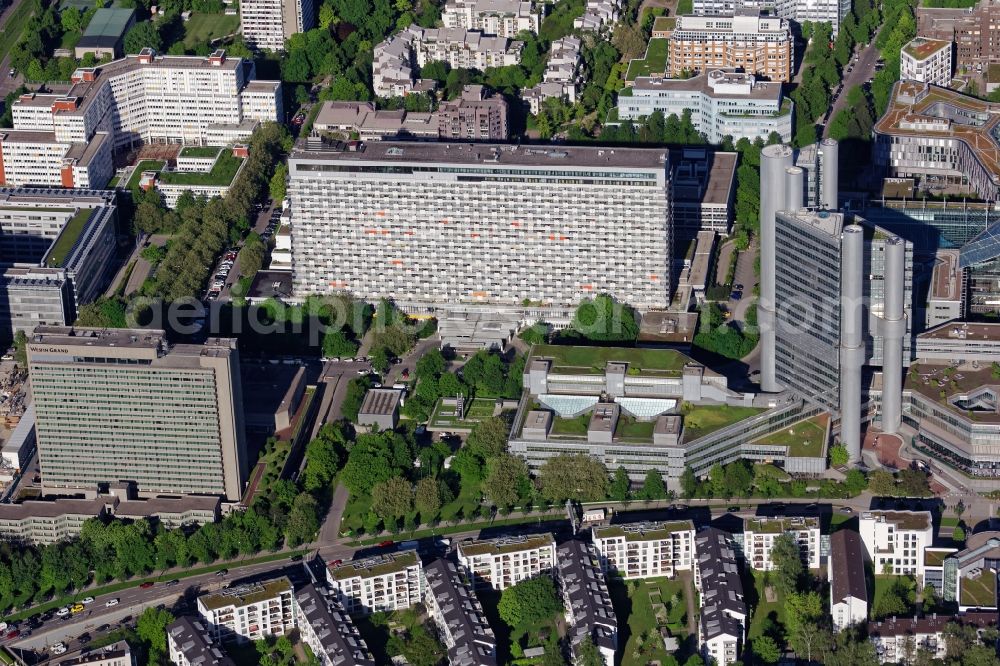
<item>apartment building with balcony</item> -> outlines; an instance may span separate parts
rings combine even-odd
[[[917,36],[905,45],[901,51],[900,72],[900,80],[911,80],[946,87],[950,86],[952,78],[952,57],[953,45],[951,41],[937,40]]]
[[[698,630],[698,643],[705,662],[726,666],[739,662],[746,636],[749,613],[743,593],[743,587],[734,543],[729,535],[721,530],[711,527],[698,531],[695,544],[697,555],[695,566],[695,585],[701,596],[701,613]]]
[[[497,666],[496,639],[479,602],[473,592],[471,584],[451,560],[440,558],[423,568],[426,581],[425,605],[438,630],[438,634],[447,649],[449,666]]]
[[[405,609],[423,601],[425,584],[421,561],[413,550],[365,558],[332,566],[327,569],[327,582],[347,611],[352,614],[369,614],[375,612]]]
[[[574,19],[573,28],[586,32],[599,32],[603,30],[611,30],[621,16],[622,0],[587,0],[583,14]]]
[[[668,63],[671,77],[678,77],[691,72],[707,72],[722,68],[737,68],[749,74],[776,82],[791,82],[794,59],[794,41],[787,19],[763,15],[757,10],[739,10],[732,16],[679,16],[670,38]]]
[[[235,666],[235,662],[224,652],[220,642],[200,618],[181,616],[166,627],[166,634],[168,655],[170,663],[176,666],[205,666],[210,663],[216,666]]]
[[[439,138],[452,141],[505,141],[509,138],[508,115],[508,104],[502,96],[488,92],[482,85],[464,86],[461,94],[457,99],[440,103],[437,113]]]
[[[864,545],[858,532],[848,529],[841,529],[830,535],[830,552],[828,562],[828,573],[830,584],[830,613],[834,629],[840,631],[866,621],[868,617],[869,599],[867,588],[864,558]]]
[[[285,42],[295,34],[308,31],[316,25],[316,8],[312,0],[240,0],[239,9],[241,33],[249,46],[263,50],[280,51],[284,49]]]
[[[523,31],[538,33],[541,13],[530,0],[449,0],[442,9],[441,20],[445,28],[481,31],[485,34],[513,38]]]
[[[775,566],[770,556],[776,538],[782,535],[790,535],[799,546],[801,558],[804,566],[810,569],[818,569],[820,565],[820,520],[815,517],[776,517],[748,519],[744,521],[743,548],[747,562],[753,570],[772,571]]]
[[[725,16],[741,10],[766,10],[769,14],[800,23],[807,22],[826,22],[830,24],[835,37],[837,35],[841,21],[851,12],[851,1],[845,0],[694,0],[692,9],[695,15],[706,16]]]
[[[80,655],[74,658],[60,662],[58,666],[135,666],[135,658],[127,641],[121,640],[89,653]]]
[[[691,520],[677,521],[629,523],[592,528],[592,540],[600,556],[604,570],[610,574],[626,579],[657,577],[675,578],[677,571],[691,570],[695,560],[695,529]]]
[[[552,42],[542,81],[534,87],[523,90],[521,95],[522,99],[528,102],[531,113],[537,114],[541,111],[542,105],[548,98],[558,98],[574,104],[582,81],[581,67],[582,63],[581,50],[582,42],[578,36],[568,35]]]
[[[102,189],[113,175],[112,144],[107,132],[96,132],[88,142],[60,140],[53,131],[12,129],[0,131],[0,186],[15,187],[29,186],[92,189]]]
[[[790,98],[783,97],[781,83],[761,81],[756,76],[731,69],[710,69],[685,80],[653,77],[640,77],[617,98],[619,120],[635,120],[649,116],[658,110],[666,117],[673,115],[681,118],[685,111],[690,111],[692,123],[696,130],[705,134],[709,143],[721,143],[723,138],[729,135],[735,142],[744,137],[753,143],[758,137],[766,141],[772,133],[777,133],[785,141],[791,141],[794,106]]]
[[[86,144],[99,132],[107,132],[114,152],[144,143],[178,143],[200,145],[223,145],[248,138],[259,122],[281,121],[281,82],[256,80],[254,64],[241,58],[229,58],[221,48],[207,57],[185,56],[162,56],[147,48],[140,52],[93,68],[79,68],[72,76],[70,89],[64,94],[36,94],[18,99],[12,106],[14,129],[54,132],[55,141]]]
[[[335,595],[324,587],[311,583],[297,591],[295,608],[297,624],[302,642],[309,646],[321,666],[375,666],[376,662],[369,649],[354,623]]]
[[[568,637],[571,650],[575,657],[579,658],[579,648],[583,641],[589,637],[603,659],[606,666],[614,666],[616,649],[618,645],[618,624],[605,579],[601,558],[593,544],[577,539],[572,539],[560,545],[557,551],[557,575],[569,628]]]
[[[506,589],[520,582],[543,574],[550,575],[554,572],[556,564],[556,545],[552,534],[525,536],[515,536],[489,540],[478,540],[460,543],[457,550],[458,564],[475,587],[489,586],[498,591]]]
[[[947,655],[946,627],[950,624],[956,623],[972,629],[977,634],[996,628],[998,615],[994,612],[972,612],[949,615],[935,613],[921,617],[894,617],[886,620],[869,622],[867,626],[867,634],[875,649],[879,664],[904,663],[918,652],[927,653],[932,660],[943,660]]]
[[[288,578],[284,577],[268,581],[235,586],[197,597],[197,610],[208,625],[216,640],[256,641],[273,636],[285,636],[296,627],[296,617],[294,589]]]
[[[327,147],[313,148],[300,142],[289,158],[289,189],[293,219],[293,286],[296,297],[341,291],[366,299],[390,297],[409,312],[499,309],[553,321],[568,321],[580,300],[606,291],[642,311],[669,304],[672,236],[667,154],[665,149],[378,141],[361,145],[354,150]]]
[[[914,575],[920,582],[924,579],[925,549],[933,544],[933,525],[931,513],[927,511],[898,511],[868,511],[861,514],[859,522],[859,532],[876,574]]]

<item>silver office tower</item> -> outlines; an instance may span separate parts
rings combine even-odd
[[[362,143],[354,151],[301,142],[290,158],[289,196],[292,203],[292,256],[293,288],[296,296],[343,291],[367,299],[390,297],[407,309],[432,311],[448,308],[571,308],[583,298],[605,292],[642,310],[665,307],[669,303],[671,250],[670,188],[665,149],[502,145],[447,142],[382,142]]]

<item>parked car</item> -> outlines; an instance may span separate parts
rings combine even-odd
[[[80,603],[75,603],[70,609],[72,614],[77,614],[85,610],[85,606]]]
[[[844,506],[839,509],[840,512],[844,514],[852,514],[854,510],[850,507]]]
[[[56,611],[56,615],[60,617],[64,617],[69,615],[71,611],[69,606],[63,607]]]
[[[166,586],[170,587],[171,586],[175,586],[179,584],[181,582],[177,579],[169,580],[166,584]]]
[[[388,547],[393,545],[394,544],[394,540],[388,540],[381,542],[377,545],[380,547]]]
[[[147,589],[153,587],[155,582],[151,581],[147,581],[140,584],[139,588],[143,589]]]
[[[228,575],[228,569],[224,568],[216,572],[216,576],[221,577]]]
[[[84,598],[81,602],[82,604],[87,605],[94,602],[95,601],[94,597],[90,596]]]
[[[107,607],[112,607],[118,605],[121,601],[117,598],[112,598],[107,601],[105,605]]]
[[[65,654],[68,649],[64,643],[60,642],[52,646],[51,651],[53,654],[58,655]]]

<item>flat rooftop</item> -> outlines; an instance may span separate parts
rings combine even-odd
[[[965,367],[958,369],[946,366],[924,363],[915,363],[910,366],[911,370],[904,375],[904,390],[915,391],[942,406],[949,408],[956,417],[974,422],[995,424],[1000,422],[1000,404],[987,407],[991,400],[988,394],[1000,392],[1000,381],[994,377],[990,365],[976,369]],[[980,404],[962,406],[961,402],[971,399]],[[944,324],[935,331],[952,325]],[[946,397],[940,397],[943,391]]]
[[[738,157],[736,153],[706,150],[700,151],[685,149],[670,151],[670,158],[675,181],[673,185],[675,202],[693,202],[701,204],[727,205],[730,201],[735,179],[736,166]],[[686,180],[697,180],[697,187],[685,186]]]
[[[662,148],[635,148],[631,147],[523,145],[487,143],[375,141],[360,143],[355,151],[326,146],[321,148],[307,148],[305,140],[299,140],[290,156],[291,160],[318,160],[354,163],[380,163],[462,165],[474,164],[500,169],[507,166],[552,167],[571,169],[582,167],[664,169],[668,151]]]
[[[637,77],[631,87],[633,91],[672,92],[680,92],[697,91],[707,96],[722,99],[743,99],[780,101],[782,97],[782,83],[762,81],[749,74],[726,69],[715,69],[687,79],[676,79],[660,77]],[[746,92],[736,92],[732,90],[715,90],[709,83],[718,83],[745,86],[749,83]]]
[[[862,513],[862,519],[881,519],[885,522],[894,524],[898,529],[915,530],[924,530],[932,527],[932,518],[930,512],[924,511],[913,512],[903,511],[870,511]]]
[[[385,388],[375,388],[367,390],[361,407],[359,411],[359,415],[392,415],[398,407],[401,396],[401,391],[395,389]]]
[[[541,344],[532,346],[531,359],[547,359],[551,361],[550,372],[558,374],[604,374],[609,363],[627,363],[630,370],[669,376],[679,376],[686,364],[692,362],[690,358],[675,350],[662,349],[612,347],[596,347],[549,345]]]
[[[946,340],[993,341],[1000,341],[1000,323],[980,323],[958,322],[949,322],[920,334],[920,338]]]
[[[821,526],[818,517],[778,517],[776,518],[757,518],[744,520],[744,532],[750,532],[768,534],[778,534],[795,531],[818,528]]]
[[[907,54],[919,60],[923,60],[938,51],[944,48],[951,49],[952,44],[948,41],[927,38],[918,36],[913,39],[903,47],[903,51]]]
[[[292,583],[286,578],[280,578],[274,580],[246,585],[235,586],[218,592],[204,595],[199,598],[199,603],[211,611],[230,606],[241,607],[275,598],[283,593],[289,593],[293,591]]]
[[[127,26],[135,13],[135,9],[121,8],[102,8],[96,11],[83,33],[83,37],[112,37],[117,38],[123,36]]]
[[[960,290],[961,286],[958,273],[959,253],[955,250],[940,250],[937,254],[935,263],[932,273],[929,298],[936,300],[959,300],[961,296]]]
[[[649,541],[667,538],[674,533],[694,530],[694,523],[690,520],[682,520],[680,521],[633,523],[618,525],[612,525],[604,527],[595,527],[593,531],[595,538],[609,538],[624,537],[626,541]]]
[[[478,540],[459,544],[459,554],[465,556],[488,555],[499,555],[543,548],[556,545],[552,534],[542,534],[544,535],[511,537],[489,540]]]
[[[369,578],[399,572],[420,562],[414,550],[395,553],[391,553],[345,563],[328,569],[333,579],[342,580],[356,577]]]

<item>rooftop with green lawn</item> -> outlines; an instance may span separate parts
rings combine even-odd
[[[658,76],[665,74],[669,50],[669,40],[662,38],[653,38],[649,40],[644,59],[631,59],[624,81],[631,82],[640,77]]]
[[[816,528],[820,526],[818,517],[777,517],[775,518],[764,518],[748,519],[744,521],[744,531],[765,534],[779,534],[807,529]]]
[[[286,577],[275,580],[242,586],[235,586],[231,588],[199,597],[199,603],[203,604],[208,610],[215,610],[232,606],[245,606],[274,598],[283,593],[293,591],[292,585]]]
[[[398,552],[346,563],[331,568],[330,573],[335,579],[342,580],[356,577],[369,578],[401,571],[418,563],[418,558],[414,551]]]
[[[663,539],[675,533],[694,529],[693,522],[688,520],[654,523],[636,523],[594,528],[595,538],[611,538],[624,537],[626,541],[649,541]]]
[[[47,255],[46,266],[50,268],[62,268],[65,262],[77,241],[84,230],[89,219],[95,211],[89,208],[79,209],[68,222],[51,247]]]
[[[505,539],[477,541],[462,544],[458,547],[463,555],[480,555],[491,554],[496,555],[538,549],[554,544],[553,537],[549,534],[529,537],[517,537]]]
[[[567,374],[604,374],[609,362],[628,363],[630,374],[647,373],[662,376],[680,376],[685,364],[691,362],[690,358],[675,350],[619,347],[599,347],[548,345],[543,344],[532,347],[532,359],[549,359],[552,363],[551,372]]]
[[[935,567],[943,565],[945,559],[957,552],[955,549],[927,548],[925,551],[925,566]]]
[[[683,411],[683,438],[685,442],[690,442],[766,411],[764,408],[748,407],[737,407],[726,405],[693,405]]]
[[[126,186],[130,190],[135,189],[139,184],[142,173],[147,171],[160,172],[166,165],[165,161],[159,160],[142,160],[136,165],[132,174]]]
[[[169,185],[215,186],[227,186],[232,183],[244,159],[237,157],[227,150],[222,152],[210,172],[184,172],[176,171],[160,173],[159,180],[163,183]]]
[[[185,146],[179,153],[179,157],[192,158],[213,158],[222,150],[222,146]]]
[[[997,606],[996,590],[997,576],[993,571],[985,570],[978,576],[974,578],[961,577],[960,605],[965,606],[971,606],[985,608],[993,608]]]
[[[829,417],[826,413],[795,423],[784,429],[756,441],[755,444],[770,446],[787,446],[787,455],[793,457],[818,457],[823,455]]]

